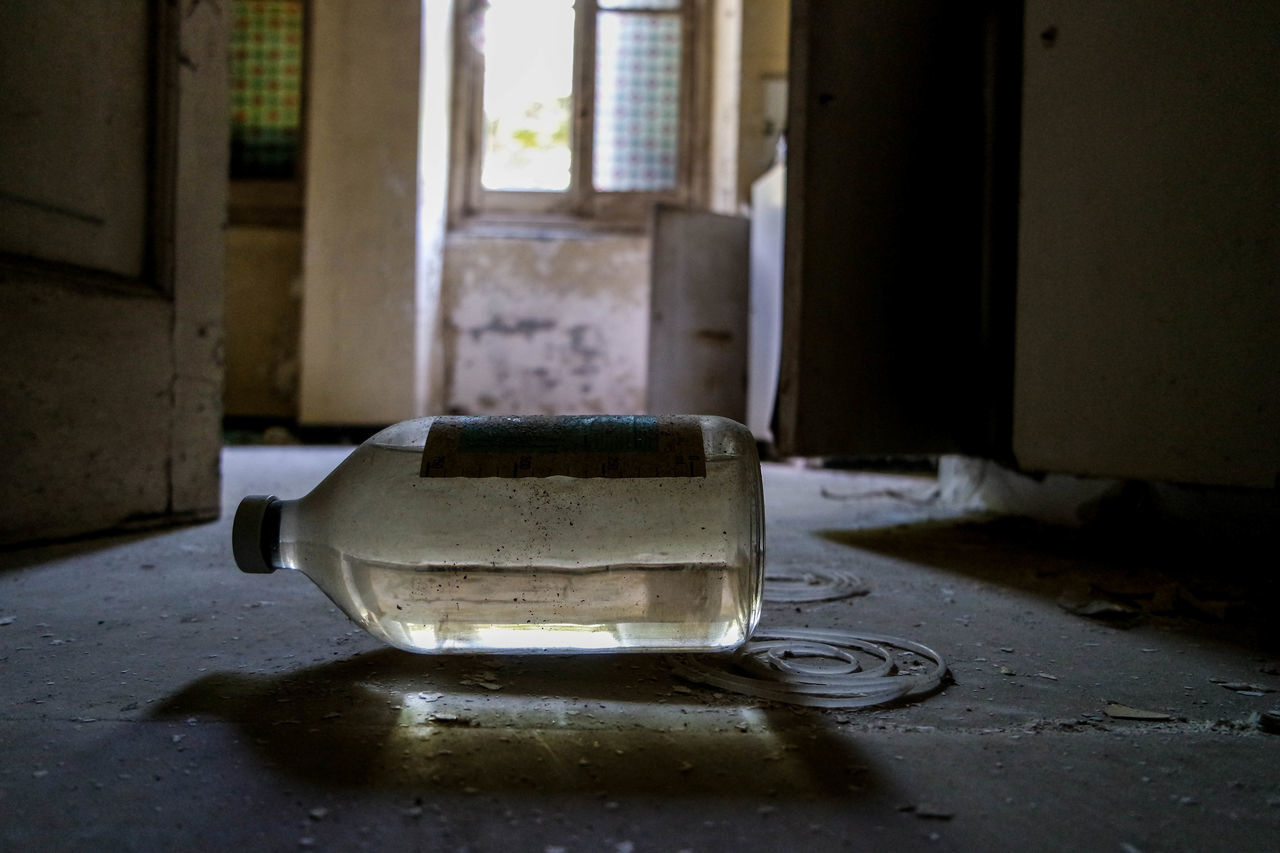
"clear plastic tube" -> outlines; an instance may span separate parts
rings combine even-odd
[[[913,641],[880,634],[788,628],[757,632],[753,639],[731,654],[707,656],[671,656],[674,673],[690,681],[769,700],[805,706],[832,708],[859,708],[882,704],[933,691],[941,685],[948,667],[936,651]],[[868,669],[863,667],[863,660],[878,661]]]

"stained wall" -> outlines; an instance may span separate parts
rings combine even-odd
[[[472,237],[454,234],[446,242],[443,289],[444,347],[448,354],[447,409],[469,414],[637,412],[643,410],[647,351],[649,242],[644,235],[616,235],[566,239]]]

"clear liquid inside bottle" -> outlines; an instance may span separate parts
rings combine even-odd
[[[508,651],[517,652],[716,650],[733,648],[747,640],[758,619],[763,578],[763,516],[759,467],[752,436],[739,424],[720,418],[700,417],[706,476],[612,477],[421,476],[419,468],[430,418],[402,423],[373,436],[308,496],[281,506],[278,566],[302,570],[353,620],[391,645],[414,651]]]

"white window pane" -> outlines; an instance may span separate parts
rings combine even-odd
[[[482,186],[487,190],[564,191],[569,187],[571,162],[570,137],[574,18],[573,0],[490,0],[484,18],[482,39],[484,62]]]
[[[597,18],[597,46],[594,136],[593,185],[600,191],[660,191],[676,189],[682,20],[679,15],[600,12]]]

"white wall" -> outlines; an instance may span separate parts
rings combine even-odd
[[[448,0],[426,0],[423,6],[398,0],[370,0],[358,4],[339,0],[314,0],[311,5],[311,48],[308,129],[299,419],[306,423],[383,424],[425,414],[430,407],[430,336],[422,328],[434,326],[440,268],[418,263],[419,227],[443,228],[443,191],[419,186],[420,104],[447,104],[447,98],[424,97],[422,68],[439,68],[430,51],[448,51]],[[447,136],[448,114],[423,116],[421,132]],[[435,198],[441,209],[434,217],[422,208],[424,198]],[[431,78],[426,85],[448,92],[448,79]]]
[[[711,22],[714,29],[711,44],[711,81],[709,151],[709,182],[710,210],[730,214],[738,212],[739,202],[738,181],[739,127],[743,38],[743,0],[715,0],[712,6]]]
[[[1275,54],[1280,8],[1273,0],[1238,0],[1209,4],[1188,0],[1029,0],[1027,5],[1014,438],[1016,458],[1022,468],[1224,485],[1272,487],[1280,470],[1280,194],[1280,65]]]

